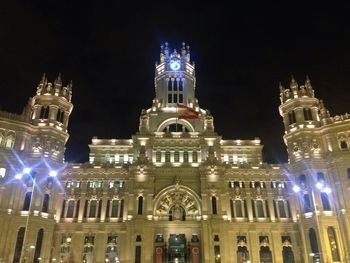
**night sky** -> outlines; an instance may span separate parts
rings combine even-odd
[[[248,0],[247,4],[230,1],[230,5],[211,2],[211,4],[170,1],[140,5],[135,1],[129,1],[130,6],[126,6],[125,1],[114,1],[113,5],[94,1],[51,1],[30,1],[22,2],[8,1],[0,7],[0,92],[0,105],[3,110],[20,113],[30,97],[34,94],[43,72],[47,74],[52,83],[60,71],[65,84],[73,80],[73,99],[74,107],[69,126],[70,139],[67,144],[66,161],[79,162],[88,160],[88,145],[93,135],[102,138],[129,138],[137,131],[141,109],[150,107],[154,94],[154,64],[159,58],[160,45],[168,40],[171,48],[179,49],[183,41],[190,45],[192,59],[196,64],[197,84],[196,95],[202,108],[210,110],[214,117],[216,131],[226,139],[253,139],[260,136],[265,147],[265,162],[285,162],[287,157],[283,140],[283,124],[278,112],[279,100],[278,81],[289,87],[291,73],[301,85],[306,75],[310,76],[317,97],[322,98],[333,115],[350,112],[350,29],[349,8],[338,4],[321,6],[320,1],[316,4],[278,3],[256,5]]]

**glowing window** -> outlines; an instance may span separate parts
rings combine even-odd
[[[6,168],[0,168],[0,178],[4,178],[6,174]]]

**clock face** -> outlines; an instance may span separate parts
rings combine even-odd
[[[176,70],[180,69],[180,63],[176,61],[171,61],[170,63],[170,67],[171,69],[176,71]]]

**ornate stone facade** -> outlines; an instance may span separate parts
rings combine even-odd
[[[190,60],[189,47],[183,45],[180,51],[170,51],[166,43],[161,47],[160,62],[155,68],[155,97],[150,108],[141,111],[139,131],[127,139],[109,139],[91,138],[89,163],[64,163],[63,158],[65,144],[68,138],[68,119],[73,107],[71,100],[72,84],[63,87],[60,75],[52,85],[43,75],[36,92],[21,115],[0,111],[0,262],[119,262],[128,263],[149,262],[190,263],[211,262],[350,262],[349,217],[350,156],[349,149],[350,119],[348,114],[332,117],[322,101],[316,98],[309,79],[300,87],[293,78],[289,89],[280,86],[281,104],[279,108],[285,127],[284,138],[290,161],[285,164],[268,164],[263,162],[260,138],[249,140],[225,140],[214,130],[214,119],[208,110],[201,109],[195,95],[196,78],[194,65]],[[185,105],[192,113],[191,118],[178,118],[178,104]],[[57,177],[49,176],[53,170],[59,172]],[[21,171],[28,166],[32,171]]]

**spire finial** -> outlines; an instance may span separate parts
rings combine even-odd
[[[309,76],[310,75],[306,75],[305,86],[311,86],[311,82]]]
[[[41,84],[45,85],[47,82],[46,73],[44,72],[42,76],[42,78],[40,82],[40,84]]]
[[[293,74],[292,76],[291,74],[291,78],[290,87],[292,91],[296,91],[298,87],[298,83],[296,81]]]
[[[58,87],[62,86],[61,73],[59,73],[54,83],[55,87]]]

